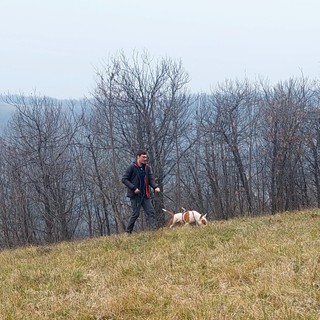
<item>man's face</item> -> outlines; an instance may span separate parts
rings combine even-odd
[[[137,161],[142,164],[146,164],[147,160],[147,155],[146,154],[142,154],[138,156]]]

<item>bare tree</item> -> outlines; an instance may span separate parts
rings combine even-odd
[[[265,103],[264,114],[264,131],[263,135],[267,143],[270,173],[271,178],[270,185],[271,209],[273,213],[281,211],[298,209],[302,205],[303,192],[299,185],[304,177],[303,168],[302,164],[304,155],[303,138],[303,124],[306,118],[306,112],[312,92],[308,87],[308,80],[303,78],[301,79],[291,79],[288,81],[279,83],[273,88],[264,88],[265,97],[264,98]],[[301,173],[300,177],[297,173]]]
[[[28,198],[34,208],[33,212],[41,213],[37,220],[38,231],[43,232],[44,238],[47,242],[70,239],[78,219],[73,210],[76,194],[76,185],[73,173],[72,145],[74,137],[81,123],[81,118],[77,118],[74,113],[62,109],[62,105],[53,99],[34,95],[30,97],[18,96],[7,97],[7,102],[15,106],[17,110],[9,126],[10,132],[8,142],[23,161],[20,166],[19,173],[29,187]]]
[[[305,164],[306,172],[310,174],[305,174],[310,177],[305,179],[306,180],[305,184],[306,186],[308,181],[311,187],[311,192],[308,193],[310,198],[315,198],[317,207],[320,207],[320,88],[318,83],[314,88],[312,92],[313,93],[308,106],[304,126],[303,134],[306,147],[305,156],[306,162]]]
[[[236,81],[228,81],[220,85],[217,90],[212,93],[210,97],[210,106],[206,108],[206,112],[207,116],[203,120],[207,132],[211,137],[215,137],[220,144],[219,157],[224,160],[221,161],[224,181],[233,175],[235,184],[233,186],[229,184],[225,189],[225,199],[229,198],[231,191],[233,200],[238,198],[239,209],[241,213],[248,212],[253,212],[253,195],[250,184],[250,154],[252,147],[251,135],[250,130],[252,130],[257,114],[255,109],[256,103],[256,97],[255,88],[246,81],[242,82]],[[232,160],[237,171],[233,171],[231,163],[225,161],[232,155]],[[237,209],[227,205],[225,210],[229,211]],[[229,149],[225,149],[221,143],[225,144]],[[212,187],[217,188],[216,182]],[[245,198],[245,203],[241,202]],[[217,203],[222,203],[219,199]],[[239,179],[240,184],[236,182]],[[226,165],[230,166],[227,169]]]
[[[122,210],[115,205],[120,203],[119,196],[122,186],[118,186],[124,167],[129,164],[122,159],[131,157],[138,148],[146,149],[149,155],[149,160],[162,191],[164,187],[164,181],[170,170],[166,170],[166,165],[172,158],[180,138],[186,129],[185,123],[187,115],[189,100],[185,87],[189,79],[183,68],[181,62],[177,63],[168,58],[155,62],[146,54],[134,54],[130,60],[123,53],[113,58],[99,73],[96,90],[94,94],[95,102],[94,106],[98,117],[95,122],[97,127],[105,129],[95,131],[100,135],[99,142],[103,141],[106,154],[113,169],[108,178],[116,197],[112,202],[114,203],[113,211],[119,212]],[[159,219],[159,225],[163,224],[165,217],[160,213],[164,203],[163,193],[153,199]]]

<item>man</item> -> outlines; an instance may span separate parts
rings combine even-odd
[[[132,213],[129,220],[126,230],[127,233],[132,233],[135,223],[139,216],[141,207],[144,209],[149,227],[152,229],[156,228],[155,212],[153,206],[149,197],[149,185],[153,188],[155,192],[160,192],[160,189],[157,184],[156,184],[150,167],[147,163],[147,154],[144,150],[139,150],[136,154],[136,161],[129,166],[125,172],[122,178],[122,183],[126,185],[128,189],[127,194],[131,201]]]

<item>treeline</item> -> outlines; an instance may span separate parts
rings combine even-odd
[[[17,108],[0,139],[0,246],[5,247],[54,242],[123,232],[130,210],[121,177],[125,169],[134,159],[135,150],[142,148],[147,150],[150,164],[163,192],[152,196],[160,228],[167,219],[161,208],[179,211],[184,207],[208,213],[209,220],[225,219],[244,214],[256,215],[320,206],[320,88],[318,79],[311,81],[303,77],[284,81],[271,85],[263,81],[257,82],[228,80],[218,85],[211,93],[194,95],[188,91],[189,78],[181,63],[167,58],[155,61],[147,55],[136,54],[129,58],[122,53],[106,62],[97,73],[95,90],[78,107],[72,100],[66,105],[57,100],[35,94],[30,97],[7,95],[4,100]],[[143,230],[146,225],[142,214],[137,228]]]

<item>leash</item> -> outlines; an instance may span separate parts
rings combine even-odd
[[[175,201],[170,197],[164,193],[162,193],[164,196],[165,197],[171,201],[171,202],[175,203]]]
[[[175,203],[175,202],[172,198],[165,194],[166,193],[161,192],[161,194],[172,202]],[[150,197],[151,198],[153,198],[158,194],[152,191]]]

